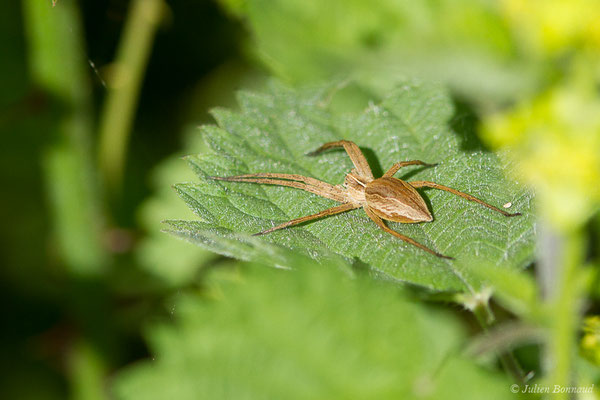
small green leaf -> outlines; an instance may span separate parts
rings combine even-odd
[[[327,142],[344,138],[356,142],[365,152],[376,175],[398,161],[418,159],[440,165],[434,168],[407,167],[396,176],[410,180],[431,180],[472,194],[494,205],[513,204],[509,210],[523,212],[523,217],[509,218],[446,192],[426,190],[422,192],[434,216],[432,224],[388,224],[394,229],[443,254],[454,257],[455,261],[439,259],[380,230],[360,209],[269,234],[257,240],[303,252],[318,261],[335,253],[350,261],[358,259],[391,279],[413,283],[437,290],[478,291],[480,280],[468,272],[466,266],[475,266],[484,261],[500,268],[523,268],[533,259],[533,216],[531,210],[531,194],[516,184],[505,179],[495,155],[480,151],[461,150],[462,138],[469,132],[454,132],[449,123],[453,115],[453,105],[440,87],[407,81],[377,104],[372,104],[363,111],[344,113],[328,109],[333,92],[328,87],[297,91],[273,84],[269,94],[241,93],[239,99],[242,110],[238,113],[225,110],[214,111],[219,127],[203,127],[201,133],[210,148],[204,154],[187,158],[200,182],[175,186],[178,192],[204,223],[182,229],[172,225],[171,231],[213,251],[247,260],[248,253],[234,245],[233,233],[252,234],[291,219],[315,213],[335,205],[333,201],[293,188],[211,180],[209,176],[230,176],[245,173],[274,172],[306,175],[334,184],[340,184],[353,165],[343,151],[331,151],[316,157],[307,157],[307,153]]]
[[[532,277],[517,270],[504,268],[498,268],[493,265],[485,263],[481,263],[471,269],[470,272],[488,284],[493,288],[493,294],[500,304],[512,312],[525,318],[534,319],[540,318],[539,311],[539,306],[540,298],[535,280]]]
[[[449,315],[408,301],[392,285],[377,283],[365,278],[351,279],[325,268],[313,268],[305,261],[295,260],[295,273],[278,271],[258,266],[244,269],[241,277],[224,271],[208,280],[208,288],[213,300],[191,295],[182,296],[173,305],[175,323],[154,326],[149,331],[150,346],[155,358],[122,371],[113,387],[117,398],[128,399],[324,399],[358,398],[367,399],[479,399],[484,393],[486,398],[512,399],[507,378],[501,374],[478,367],[473,361],[458,355],[466,337],[458,322]]]

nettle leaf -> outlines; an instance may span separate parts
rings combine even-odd
[[[285,273],[260,266],[247,266],[240,277],[225,270],[211,275],[207,283],[212,300],[187,294],[172,304],[174,322],[151,326],[148,334],[153,360],[140,363],[118,374],[113,387],[116,398],[129,399],[334,399],[347,398],[392,399],[480,399],[483,392],[492,399],[514,398],[508,389],[508,377],[485,369],[459,354],[466,338],[457,320],[450,315],[409,301],[392,285],[377,283],[363,277],[349,279],[329,269],[313,268],[303,260],[294,273]]]
[[[222,109],[213,112],[219,126],[203,126],[200,131],[210,150],[200,155],[188,157],[188,161],[199,178],[198,182],[176,185],[176,190],[202,221],[193,223],[170,222],[170,231],[197,244],[222,254],[248,260],[264,246],[277,246],[299,252],[319,262],[341,256],[349,263],[360,260],[379,274],[391,279],[446,291],[477,291],[483,283],[467,271],[483,261],[501,268],[522,268],[531,262],[533,255],[534,216],[531,211],[531,194],[515,183],[506,180],[494,154],[478,150],[463,150],[471,133],[453,120],[454,110],[449,97],[440,87],[416,82],[406,82],[381,101],[357,112],[341,112],[331,106],[331,97],[337,95],[329,87],[298,91],[273,84],[268,94],[243,93],[239,95],[240,113]],[[434,216],[434,222],[421,224],[389,223],[390,227],[455,260],[441,260],[382,231],[360,209],[269,234],[245,243],[255,249],[251,252],[238,248],[239,233],[255,233],[290,219],[315,213],[335,205],[333,201],[293,188],[211,180],[209,176],[225,176],[263,172],[294,173],[313,177],[334,184],[342,183],[345,176],[353,167],[344,151],[331,151],[316,157],[305,155],[324,143],[342,138],[354,141],[364,150],[376,177],[397,161],[418,159],[440,165],[434,168],[407,167],[395,176],[409,180],[431,180],[472,194],[498,207],[511,202],[510,210],[522,212],[522,217],[510,218],[445,192],[434,190],[421,191]]]

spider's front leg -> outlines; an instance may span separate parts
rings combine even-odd
[[[388,171],[387,170],[383,176],[384,177],[391,177],[401,168],[406,166],[415,165],[420,165],[428,167],[433,167],[438,165],[437,163],[433,164],[429,163],[426,163],[420,160],[412,160],[410,161],[406,161],[395,163]]]
[[[373,174],[367,161],[359,147],[353,142],[345,140],[339,140],[341,141],[330,142],[326,143],[314,151],[307,154],[309,156],[314,156],[330,148],[343,147],[347,153],[359,174],[368,180],[373,180]]]

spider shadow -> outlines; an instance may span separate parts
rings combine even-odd
[[[360,149],[365,157],[372,171],[374,177],[378,177],[382,176],[384,172],[378,158],[376,154],[372,149],[368,148],[360,147]]]
[[[404,180],[402,181],[407,181],[411,178],[415,176],[417,174],[427,169],[432,168],[436,168],[434,167],[426,166],[423,166],[415,168],[414,169],[402,175],[399,179]]]
[[[453,116],[448,120],[447,124],[455,135],[457,135],[460,141],[460,148],[464,151],[479,151],[488,152],[490,151],[480,139],[477,133],[478,127],[481,122],[475,106],[467,99],[456,95],[452,97],[455,110]]]
[[[423,199],[426,205],[432,216],[434,221],[435,221],[436,217],[435,216],[434,210],[433,210],[431,201],[428,196],[425,195],[424,190],[429,189],[431,188],[418,188],[417,191]]]
[[[378,158],[373,150],[369,148],[360,147],[360,149],[367,160],[372,171],[374,177],[378,178],[383,176],[383,175],[387,169],[384,171]],[[419,173],[429,168],[433,168],[430,166],[419,166],[421,167],[413,168],[409,171],[403,174],[399,179],[406,181],[414,176]],[[402,159],[397,161],[403,161]],[[390,165],[388,168],[392,167]]]

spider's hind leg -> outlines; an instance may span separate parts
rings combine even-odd
[[[381,229],[390,234],[406,242],[423,250],[440,258],[452,260],[455,258],[438,253],[422,244],[410,238],[395,231],[388,227],[382,219],[374,213],[367,207],[365,207],[365,211],[369,218],[375,222]]]
[[[457,190],[434,182],[426,181],[414,181],[408,183],[415,188],[426,187],[442,190],[453,194],[466,199],[477,203],[502,214],[505,216],[510,217],[519,216],[523,214],[519,213],[509,213],[485,202],[471,195]]]

